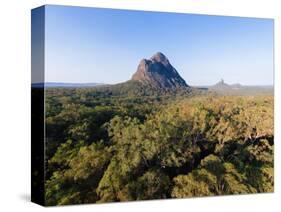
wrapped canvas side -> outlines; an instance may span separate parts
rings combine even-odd
[[[45,22],[45,7],[43,6],[38,8],[33,9],[31,13],[31,41],[32,45],[31,50],[31,77],[32,81],[31,90],[31,153],[31,201],[41,205],[45,205],[45,190],[44,186],[45,176],[45,172],[44,155],[45,151],[44,147],[45,139],[44,108],[44,52]]]

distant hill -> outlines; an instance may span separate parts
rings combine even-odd
[[[214,90],[218,91],[223,90],[221,91],[225,90],[229,90],[233,89],[232,86],[224,82],[223,78],[222,80],[217,83],[214,85],[209,87],[210,90]]]
[[[204,86],[210,91],[211,91],[215,92],[219,94],[228,95],[252,95],[265,94],[272,95],[274,91],[274,87],[269,85],[270,86],[262,86],[256,85],[258,86],[252,86],[242,85],[238,83],[234,84],[229,84],[225,83],[223,79],[220,81],[212,86]]]
[[[57,87],[66,87],[70,88],[81,87],[94,87],[104,85],[106,84],[98,83],[69,83],[53,82],[46,82],[45,85],[46,88]],[[33,82],[32,87],[43,87],[43,83],[34,83]]]

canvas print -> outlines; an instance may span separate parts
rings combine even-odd
[[[47,5],[31,10],[32,30],[32,201],[47,206],[89,203],[102,203],[147,200],[261,193],[274,191],[274,64],[273,19],[219,16],[143,11]]]

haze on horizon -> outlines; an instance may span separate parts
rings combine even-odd
[[[50,5],[46,6],[45,41],[45,82],[89,83],[89,82],[112,84],[123,82],[129,80],[136,70],[141,59],[150,57],[157,52],[163,52],[185,81],[190,85],[211,85],[216,83],[222,78],[228,84],[239,83],[246,85],[273,85],[273,71],[274,67],[273,54],[273,19],[248,18],[170,13],[88,8]]]

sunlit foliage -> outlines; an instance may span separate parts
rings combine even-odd
[[[273,150],[274,146],[273,123],[273,97],[269,96],[240,97],[206,96],[192,97],[188,95],[155,95],[151,94],[141,97],[135,94],[125,96],[103,92],[95,92],[90,89],[49,89],[47,93],[46,105],[47,115],[47,150],[46,199],[48,205],[139,200],[173,198],[266,192],[272,192],[274,184],[273,165]]]

